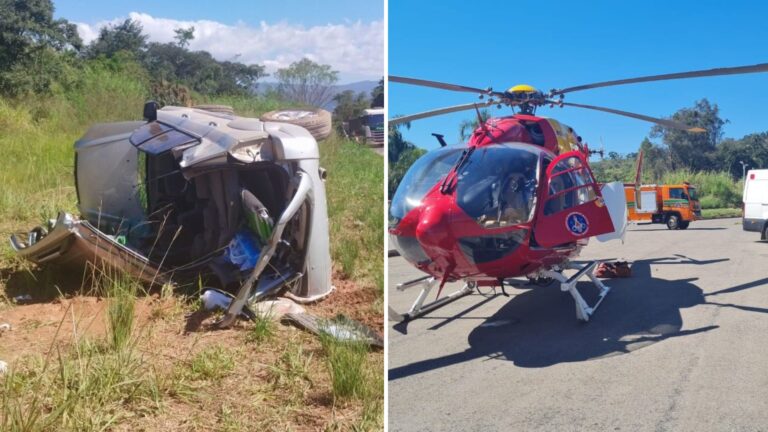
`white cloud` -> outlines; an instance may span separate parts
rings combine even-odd
[[[131,12],[128,16],[141,24],[150,41],[165,43],[173,41],[174,29],[195,26],[195,37],[190,46],[190,50],[206,50],[219,60],[236,60],[248,64],[263,64],[270,73],[304,57],[323,64],[329,64],[338,71],[342,82],[364,79],[378,80],[383,74],[383,42],[384,32],[382,20],[366,23],[360,21],[309,27],[283,22],[272,24],[261,22],[257,28],[241,22],[234,25],[228,25],[208,20],[186,21],[153,17],[145,13]],[[120,23],[125,18],[117,18],[110,21],[103,21],[95,24],[77,23],[79,33],[84,42],[88,43],[96,38],[101,27],[110,24]]]

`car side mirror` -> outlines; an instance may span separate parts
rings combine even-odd
[[[145,103],[143,110],[143,117],[149,122],[156,121],[157,117],[157,112],[158,106],[157,102],[153,101],[149,101]]]

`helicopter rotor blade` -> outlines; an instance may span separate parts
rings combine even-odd
[[[560,95],[571,92],[589,89],[612,86],[645,82],[667,80],[728,75],[768,72],[768,63],[764,63],[754,65],[711,69],[649,76],[601,82],[576,86],[553,90],[550,95]]]
[[[552,104],[558,105],[569,106],[594,110],[610,113],[654,123],[668,128],[681,130],[696,133],[706,132],[705,129],[698,127],[693,127],[677,121],[652,117],[644,115],[603,107],[558,101],[551,101]]]
[[[472,103],[466,104],[432,110],[415,114],[389,119],[389,125],[395,125],[416,120],[441,115],[461,111],[472,109],[476,107],[485,107],[497,103],[494,101],[486,101],[488,102]]]
[[[477,88],[434,81],[389,75],[387,81],[394,82],[429,87],[452,91],[467,92],[471,93],[492,95],[503,98],[504,94],[499,92],[493,92],[490,88],[484,89]]]

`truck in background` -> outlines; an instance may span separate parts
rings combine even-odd
[[[342,123],[342,131],[346,137],[365,144],[371,147],[383,147],[385,142],[386,136],[384,126],[384,108],[379,107],[373,108],[365,109],[360,116],[349,120]]]
[[[695,187],[686,182],[682,184],[670,185],[643,185],[639,187],[640,200],[636,199],[637,190],[636,185],[625,184],[625,193],[627,204],[629,221],[640,221],[666,224],[668,229],[687,229],[691,221],[701,220],[701,207]]]
[[[749,170],[745,178],[743,196],[743,230],[748,231],[761,232],[761,240],[768,240],[768,169],[762,169],[758,170]]]
[[[377,146],[379,147],[384,146],[385,141],[384,118],[384,108],[373,108],[364,110],[363,118],[364,118],[363,126],[365,141],[369,146]]]

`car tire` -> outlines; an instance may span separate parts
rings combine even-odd
[[[330,135],[332,130],[331,113],[325,110],[319,109],[285,109],[283,110],[277,110],[268,112],[260,116],[260,120],[266,122],[279,122],[288,123],[300,126],[304,128],[318,141],[324,140]]]
[[[667,217],[667,219],[666,224],[668,229],[673,230],[678,229],[679,227],[679,218],[677,215],[673,214]]]
[[[211,112],[228,114],[230,115],[234,115],[234,111],[232,107],[224,105],[205,104],[203,105],[195,105],[191,107],[194,109],[198,109],[207,111]]]
[[[761,240],[768,240],[768,224],[766,224],[763,229],[762,234]]]
[[[690,223],[690,221],[684,221],[679,223],[679,229],[684,230],[688,228]]]

